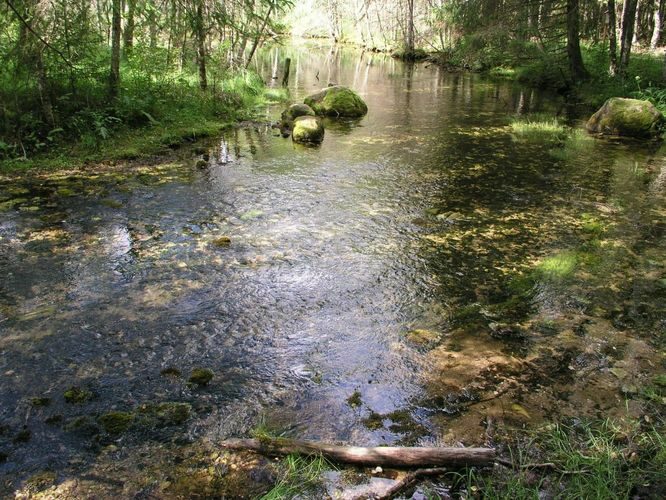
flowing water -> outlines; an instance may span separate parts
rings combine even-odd
[[[170,163],[117,170],[6,179],[0,184],[0,474],[5,492],[17,490],[23,478],[44,470],[54,471],[57,479],[83,478],[93,463],[120,448],[138,464],[132,450],[172,450],[201,440],[243,435],[260,424],[297,437],[362,444],[448,442],[480,443],[490,419],[522,424],[566,416],[605,416],[624,407],[663,366],[666,281],[664,251],[666,162],[659,146],[588,139],[575,119],[553,133],[525,133],[511,124],[522,115],[552,118],[563,109],[557,98],[468,74],[452,74],[423,64],[411,68],[382,55],[302,46],[278,55],[292,57],[291,97],[295,102],[331,82],[354,87],[367,102],[370,112],[360,121],[327,121],[325,142],[318,148],[298,147],[261,122],[231,131],[211,142],[209,168],[196,169],[191,152]],[[165,402],[189,403],[193,409],[186,423],[131,427],[118,435],[101,430],[98,417],[114,410],[132,415]],[[212,382],[201,388],[187,384],[187,377],[197,366],[214,370]],[[274,51],[257,61],[257,69],[270,80]],[[94,482],[122,490],[111,473],[96,472]],[[81,389],[82,403],[67,402],[63,395],[70,387]],[[275,120],[283,106],[273,106],[266,117]]]

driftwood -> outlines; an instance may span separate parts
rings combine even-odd
[[[220,442],[222,448],[238,450],[249,450],[270,456],[282,456],[291,454],[308,455],[320,455],[334,462],[370,466],[379,466],[404,468],[443,467],[488,466],[493,464],[496,458],[495,450],[491,448],[405,447],[373,447],[375,448],[332,445],[315,442],[277,438],[273,439],[233,439]]]

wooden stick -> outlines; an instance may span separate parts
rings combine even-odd
[[[282,456],[291,454],[308,455],[320,455],[335,462],[352,464],[356,465],[398,467],[422,467],[431,466],[435,467],[446,466],[456,467],[492,465],[496,457],[495,449],[489,448],[402,447],[376,447],[372,448],[334,445],[315,442],[277,438],[273,439],[233,439],[220,442],[221,448],[239,450],[249,450],[271,456]]]

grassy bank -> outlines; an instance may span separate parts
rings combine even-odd
[[[213,135],[239,121],[255,118],[259,108],[269,102],[283,99],[286,91],[282,89],[268,89],[258,75],[247,71],[226,72],[215,75],[206,91],[201,91],[193,67],[188,71],[158,73],[145,71],[146,60],[142,59],[126,64],[121,95],[117,99],[108,104],[102,77],[77,83],[77,91],[73,96],[63,88],[52,89],[57,97],[53,111],[57,124],[48,126],[40,117],[40,108],[32,88],[17,88],[9,81],[2,82],[1,90],[5,97],[11,92],[17,92],[21,105],[13,114],[8,112],[0,134],[0,172],[19,172],[34,169],[52,169],[77,168],[87,164],[114,163],[167,154],[183,144]]]

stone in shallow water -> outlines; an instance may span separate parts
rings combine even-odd
[[[610,98],[589,120],[586,127],[589,132],[605,135],[624,136],[638,138],[653,138],[660,137],[666,128],[666,120],[660,111],[650,102],[641,100],[621,98]]]
[[[355,91],[343,86],[333,86],[321,90],[319,93],[307,97],[304,102],[314,110],[317,115],[340,117],[358,118],[365,115],[368,110],[366,103],[363,100]]]
[[[302,116],[295,119],[293,127],[292,138],[294,142],[305,144],[318,144],[323,141],[325,132],[322,121],[318,117],[310,116]]]
[[[205,368],[195,368],[192,372],[188,383],[199,386],[204,386],[208,384],[212,379],[214,374],[212,370]]]

